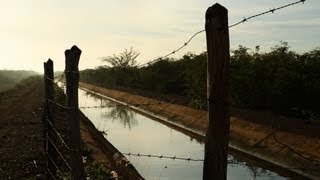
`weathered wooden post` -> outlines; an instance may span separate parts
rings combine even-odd
[[[50,172],[53,176],[56,176],[56,170],[54,165],[57,161],[57,154],[55,149],[54,148],[54,144],[56,141],[55,135],[53,131],[53,127],[55,124],[53,117],[52,111],[51,100],[53,100],[54,86],[53,87],[54,81],[53,83],[54,76],[53,65],[53,61],[49,58],[48,61],[44,63],[44,77],[45,97],[44,121],[45,127],[45,134],[46,145],[45,150],[47,154],[47,167]]]
[[[68,111],[67,116],[69,127],[70,141],[71,161],[72,173],[73,179],[78,180],[85,180],[85,174],[83,165],[80,145],[80,141],[81,137],[80,136],[79,115],[79,111],[78,94],[79,76],[79,72],[78,67],[81,51],[77,46],[73,46],[70,50],[65,50],[65,54],[66,62],[65,60],[66,69],[65,67],[66,79],[66,85],[67,105]]]
[[[228,76],[230,55],[229,48],[228,12],[226,8],[218,4],[215,4],[211,7],[209,7],[206,13],[206,20],[205,25],[208,57],[207,78],[208,115],[209,122],[206,136],[204,162],[203,177],[204,180],[215,179],[221,180],[226,179],[227,167],[227,159],[229,136],[229,127],[230,123],[229,110],[229,85]]]

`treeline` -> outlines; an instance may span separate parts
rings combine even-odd
[[[318,103],[320,100],[320,49],[316,49],[302,54],[298,54],[290,49],[287,43],[284,42],[272,48],[270,52],[260,52],[258,45],[254,50],[241,46],[237,49],[232,51],[230,65],[230,93],[232,105],[237,107],[266,110],[267,109],[285,114],[307,118],[320,112]],[[173,94],[186,97],[193,106],[202,109],[206,107],[206,63],[207,54],[205,52],[197,55],[189,53],[177,60],[169,59],[162,60],[148,66],[140,68],[128,66],[113,66],[115,67],[102,66],[95,69],[88,69],[81,72],[81,81],[87,82],[101,86],[112,88],[119,88],[119,87],[150,91],[155,93],[164,94]]]
[[[12,87],[17,83],[22,80],[26,78],[37,74],[37,73],[33,71],[17,70],[0,70],[0,91],[2,91],[8,89]]]

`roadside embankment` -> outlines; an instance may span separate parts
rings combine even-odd
[[[138,172],[118,150],[108,141],[104,137],[95,127],[91,121],[82,113],[80,113],[80,125],[81,137],[84,142],[86,147],[90,149],[90,157],[95,161],[99,161],[106,165],[108,169],[116,170],[115,171],[120,179],[137,180],[142,180],[144,179]]]
[[[319,179],[320,175],[320,133],[316,128],[311,125],[302,123],[298,123],[298,120],[291,121],[283,117],[274,115],[270,115],[270,113],[259,113],[248,111],[232,110],[230,121],[230,136],[229,147],[233,149],[267,162],[275,169],[280,168],[314,179]],[[135,109],[172,125],[198,135],[204,138],[207,125],[207,112],[176,104],[164,102],[159,103],[159,100],[149,98],[134,94],[99,87],[85,83],[80,83],[80,86],[84,88],[114,99],[129,104],[153,104],[148,106],[142,106]],[[283,124],[279,123],[281,118],[289,123]],[[295,126],[291,125],[290,122],[297,125]]]

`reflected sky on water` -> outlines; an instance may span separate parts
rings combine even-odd
[[[105,137],[120,151],[124,153],[134,153],[158,155],[163,155],[199,159],[203,159],[204,153],[204,143],[174,129],[135,112],[127,107],[117,104],[106,99],[80,89],[79,92],[80,107],[101,106],[110,106],[101,108],[84,108],[80,110],[90,119],[99,130],[106,133]],[[127,156],[128,160],[133,164],[142,176],[149,180],[193,180],[202,179],[203,162],[191,162],[179,160],[166,159],[142,157]],[[248,180],[252,179],[271,180],[280,180],[288,178],[280,176],[276,173],[270,171],[259,167],[249,162],[244,161],[237,157],[229,155],[228,159],[230,163],[228,165],[228,179],[233,180],[237,180],[241,179]]]

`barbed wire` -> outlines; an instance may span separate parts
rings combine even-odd
[[[84,109],[97,108],[118,107],[135,107],[148,106],[152,106],[165,104],[165,102],[149,103],[132,104],[121,104],[107,105],[103,105],[87,106],[72,107],[68,107],[57,102],[53,100],[48,99],[49,102],[61,108],[66,110],[77,109]]]
[[[84,109],[87,108],[98,108],[113,107],[117,107],[121,106],[132,107],[146,106],[157,105],[163,104],[163,102],[159,101],[161,102],[154,103],[150,103],[132,104],[125,104],[127,105],[122,104],[108,105],[88,106],[81,106],[77,108],[80,108]],[[296,151],[291,147],[281,142],[276,138],[274,129],[271,126],[272,130],[272,133],[270,134],[276,142],[286,147],[299,156],[307,160],[318,163],[318,161],[313,160],[304,156]],[[77,107],[67,107],[58,103],[54,101],[49,99],[49,101],[64,109],[73,109]],[[162,158],[160,157],[167,158],[173,158],[175,157],[163,156],[146,155],[140,154],[131,154],[131,155],[144,156],[153,157],[157,157]],[[56,133],[62,141],[67,148],[70,149],[59,135],[59,133],[54,129]],[[188,158],[183,158],[184,160],[188,160],[188,159],[192,161],[194,159]],[[53,80],[47,77],[49,79],[53,81]],[[199,118],[200,118],[203,116],[201,115]],[[49,124],[53,127],[51,123]],[[182,159],[180,158],[175,158],[178,159]],[[130,153],[128,154],[129,156],[130,154]]]
[[[235,23],[228,26],[230,28],[232,28],[239,25],[244,23],[251,19],[257,18],[258,17],[269,13],[273,13],[276,11],[298,4],[302,3],[303,5],[306,0],[301,0],[291,3],[275,8],[253,15],[246,18],[247,17],[242,18],[244,19],[240,21]],[[178,52],[185,47],[190,44],[191,41],[198,35],[204,32],[205,32],[205,30],[201,30],[195,33],[181,46],[169,53],[163,56],[161,56],[146,63],[141,64],[136,67],[143,67],[147,65],[150,65],[154,63],[162,60]]]
[[[159,102],[141,103],[122,104],[117,104],[119,103],[112,105],[104,105],[86,106],[72,107],[68,107],[57,102],[51,99],[48,99],[48,103],[49,102],[56,105],[57,106],[63,109],[69,110],[72,109],[82,109],[99,108],[116,107],[124,106],[125,107],[135,107],[148,106],[161,105],[169,102],[167,102],[160,100]],[[56,80],[52,79],[45,75],[45,78],[55,83],[62,83],[64,86],[65,82],[63,81],[64,77],[64,74],[63,73],[59,80]],[[69,71],[67,72],[73,73],[78,73],[74,71]],[[171,103],[175,103],[178,101],[172,100]],[[81,86],[78,86],[78,88],[81,88]],[[68,71],[64,71],[66,72]],[[189,103],[188,101],[187,103]]]
[[[160,102],[141,103],[122,104],[108,105],[104,105],[86,106],[72,107],[68,107],[59,103],[55,102],[54,100],[48,99],[48,101],[56,105],[61,108],[66,109],[78,109],[76,108],[82,109],[99,108],[116,107],[123,106],[131,108],[129,107],[135,107],[150,106],[166,104],[174,104],[187,105],[194,102],[204,102],[209,101],[209,99],[195,100],[181,100],[171,99],[170,101],[166,101],[161,98],[159,101]],[[67,83],[63,80],[64,78],[64,74],[62,74],[58,80],[52,79],[45,75],[45,78],[53,82],[54,83],[62,83],[60,84],[64,87],[66,84]],[[72,73],[77,73],[74,71],[68,71]],[[83,89],[79,84],[78,87],[78,88]]]
[[[156,155],[139,153],[132,153],[128,152],[130,153],[122,153],[123,155],[139,157],[155,158],[162,159],[166,159],[179,160],[191,162],[202,162],[205,160],[201,159],[189,158],[173,156],[160,155]],[[297,167],[280,167],[282,168],[292,170],[310,171],[317,171],[320,169],[315,168]],[[228,160],[228,164],[231,165],[239,165],[248,164],[237,160]],[[279,168],[279,166],[275,165],[262,165],[263,168]]]
[[[55,150],[59,155],[65,164],[68,168],[70,171],[71,169],[71,167],[67,161],[61,153],[57,147],[49,136],[47,136],[47,138],[53,146],[55,149]]]
[[[56,80],[52,80],[53,82],[58,83],[63,83],[64,85],[65,81],[64,83],[65,72],[63,72],[60,77],[60,78],[55,81]],[[51,80],[51,79],[50,78],[50,80]]]
[[[175,50],[172,51],[172,52],[158,58],[143,64],[136,66],[138,67],[142,67],[146,65],[149,65],[156,62],[166,58],[178,52],[185,47],[191,42],[193,38],[205,31],[206,30],[201,30],[195,33],[190,37],[188,41],[187,41],[181,46]]]
[[[178,160],[191,161],[204,161],[203,159],[199,159],[191,158],[192,157],[188,158],[174,156],[158,155],[146,154],[136,153],[132,153],[128,152],[130,153],[122,153],[122,154],[130,156],[143,157],[153,158],[166,159]]]
[[[191,158],[179,157],[174,156],[158,155],[145,154],[135,153],[123,153],[124,155],[140,157],[156,158],[163,159],[182,160],[192,162],[190,161],[198,162],[196,161],[200,162],[204,160],[202,159],[196,159],[189,157]],[[292,170],[311,171],[318,171],[318,169],[317,168],[299,167],[284,167],[282,168]],[[113,105],[109,106],[95,106],[83,107],[85,108],[89,108],[108,107],[116,107]],[[229,159],[228,164],[242,164],[236,161],[230,161]],[[278,168],[278,166],[272,165],[268,166],[264,166],[264,168]],[[275,138],[275,141],[279,143],[280,144],[284,144],[278,141],[277,140],[274,133],[275,133],[273,130],[273,138]],[[66,107],[59,104],[60,107],[66,108]],[[294,153],[297,153],[294,149]],[[313,160],[311,160],[314,162],[317,162]],[[160,104],[158,103],[153,103],[156,104]],[[315,163],[315,165],[319,165],[317,164]],[[304,158],[306,157],[301,156]],[[199,119],[201,117],[200,115]],[[115,105],[118,106],[120,105]],[[284,145],[287,146],[289,145]],[[288,148],[291,149],[293,148]],[[142,105],[141,103],[140,105]],[[144,105],[146,105],[145,103]],[[81,108],[80,106],[79,108]]]
[[[56,169],[59,174],[63,176],[63,174],[56,163],[54,161],[51,156],[50,156],[48,152],[46,152],[46,156],[47,155],[49,159],[52,163]],[[48,169],[50,174],[51,174],[52,177],[54,177],[53,172],[52,174],[51,169],[50,171],[48,167],[47,169]]]
[[[273,13],[278,10],[286,8],[290,6],[291,6],[302,3],[302,4],[307,0],[301,0],[291,3],[275,8],[253,15],[246,18],[244,16],[244,19],[240,21],[229,26],[229,28],[231,28],[243,23],[244,23],[251,19],[264,15],[269,13]]]
[[[49,120],[47,116],[46,120],[49,124],[53,130],[60,140],[63,145],[64,145],[67,150],[71,150],[70,149],[60,134],[57,130]]]
[[[49,172],[50,176],[55,180],[56,180],[56,178],[53,174],[49,168],[47,168],[47,172]],[[62,173],[61,172],[61,174],[62,174]]]
[[[108,105],[104,105],[88,106],[79,106],[79,109],[83,109],[98,108],[116,107],[122,107],[120,106],[127,107],[133,107],[148,106],[161,105],[166,103],[164,102],[160,102],[162,101],[155,103],[148,103],[132,104],[120,104]]]

